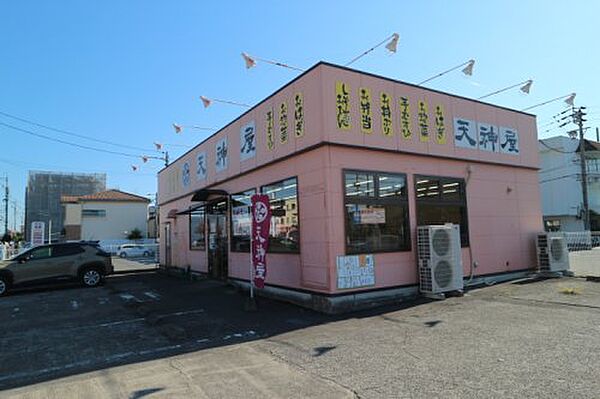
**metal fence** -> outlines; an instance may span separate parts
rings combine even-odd
[[[132,258],[147,257],[158,259],[158,249],[159,247],[157,239],[142,239],[136,240],[116,239],[114,240],[100,240],[99,245],[103,250],[110,253],[115,256],[120,256],[125,258],[130,257]]]
[[[564,232],[565,238],[569,252],[572,252],[588,250],[592,250],[593,248],[600,247],[600,231],[584,231],[580,232]]]

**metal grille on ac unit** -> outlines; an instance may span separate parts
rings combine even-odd
[[[564,233],[552,232],[542,233],[537,235],[536,246],[539,271],[548,272],[569,271],[569,264],[568,249]]]
[[[445,292],[463,290],[463,273],[460,240],[459,225],[445,224],[447,225],[437,225],[419,226],[417,230],[417,251],[419,268],[420,288],[421,292],[429,294],[441,294]]]

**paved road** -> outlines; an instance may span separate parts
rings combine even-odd
[[[0,398],[53,398],[78,397],[95,398],[252,397],[363,397],[449,397],[496,398],[515,397],[568,397],[597,398],[600,387],[597,373],[600,368],[600,284],[577,279],[548,280],[529,284],[505,284],[469,292],[468,296],[436,302],[425,301],[342,316],[326,316],[283,303],[261,299],[259,313],[243,312],[244,297],[231,288],[212,281],[191,282],[150,273],[112,277],[105,287],[94,289],[73,288],[22,293],[0,299],[0,317],[4,320],[0,345]]]
[[[158,268],[158,264],[155,258],[150,257],[130,258],[123,258],[112,256],[112,262],[116,273],[123,273],[135,271],[154,270]]]

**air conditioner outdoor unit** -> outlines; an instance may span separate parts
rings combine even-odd
[[[425,294],[436,296],[451,291],[461,291],[463,288],[463,271],[461,251],[460,232],[458,225],[447,224],[445,225],[436,225],[418,226],[417,231],[417,250],[420,280],[420,291]]]
[[[536,246],[539,271],[544,272],[554,272],[569,271],[569,260],[567,243],[564,234],[556,232],[545,232],[537,235]]]

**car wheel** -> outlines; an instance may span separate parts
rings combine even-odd
[[[95,287],[101,284],[103,277],[101,273],[98,269],[94,268],[90,268],[83,271],[81,275],[81,280],[84,286],[89,287]]]
[[[144,257],[149,257],[150,255],[151,254],[147,251],[146,250],[143,254]]]
[[[7,279],[3,276],[0,276],[0,296],[2,296],[6,294],[8,290],[8,283]]]
[[[124,252],[123,252],[119,254],[119,257],[122,258],[126,258],[127,256],[128,255]]]

